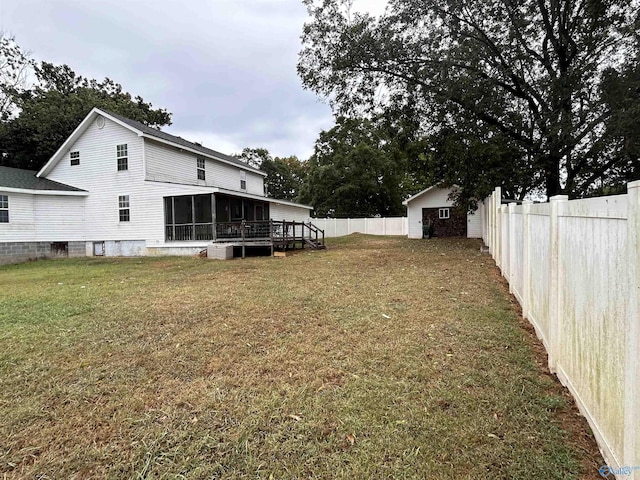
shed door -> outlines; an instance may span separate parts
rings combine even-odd
[[[443,207],[439,208],[422,208],[422,221],[424,237],[427,237],[426,230],[429,224],[433,226],[434,235],[440,237],[466,237],[467,233],[467,219],[466,213],[455,208],[451,207]]]

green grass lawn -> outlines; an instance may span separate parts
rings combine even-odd
[[[326,252],[301,252],[289,258],[252,258],[224,262],[193,258],[93,259],[42,261],[0,268],[0,478],[179,478],[200,479],[223,478],[420,478],[537,479],[595,478],[602,462],[588,429],[564,390],[545,370],[539,346],[519,315],[489,255],[480,255],[476,240],[413,240],[355,235],[331,241]]]

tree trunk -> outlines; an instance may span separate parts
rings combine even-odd
[[[553,196],[564,194],[560,184],[560,159],[553,155],[549,155],[545,174],[545,180],[547,199],[549,199]]]

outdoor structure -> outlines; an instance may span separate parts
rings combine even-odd
[[[449,198],[452,190],[434,185],[424,190],[404,201],[403,205],[407,206],[408,238],[427,238],[432,236],[443,237],[457,237],[480,238],[482,233],[482,222],[480,216],[473,213],[468,213],[454,207],[453,201]]]
[[[41,170],[37,172],[0,167],[0,257],[3,261],[54,255],[85,256],[129,256],[198,253],[215,241],[239,245],[264,245],[283,248],[308,245],[313,248],[322,246],[322,233],[308,223],[312,207],[265,197],[264,173],[234,158],[115,114],[94,108]]]
[[[548,203],[534,204],[530,202],[503,204],[499,187],[481,206],[482,236],[504,277],[508,280],[510,290],[522,307],[523,317],[530,321],[548,353],[549,368],[570,391],[582,413],[589,422],[607,464],[606,475],[614,474],[617,478],[640,479],[640,376],[637,369],[640,362],[640,180],[627,185],[628,194],[568,201],[568,196],[553,196]]]

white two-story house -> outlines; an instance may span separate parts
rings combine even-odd
[[[237,224],[244,220],[249,227],[252,222],[269,220],[308,221],[312,207],[265,197],[264,173],[234,158],[107,111],[94,108],[39,172],[0,167],[0,258],[37,257],[59,252],[71,255],[135,255],[194,254],[220,238],[238,236]]]

